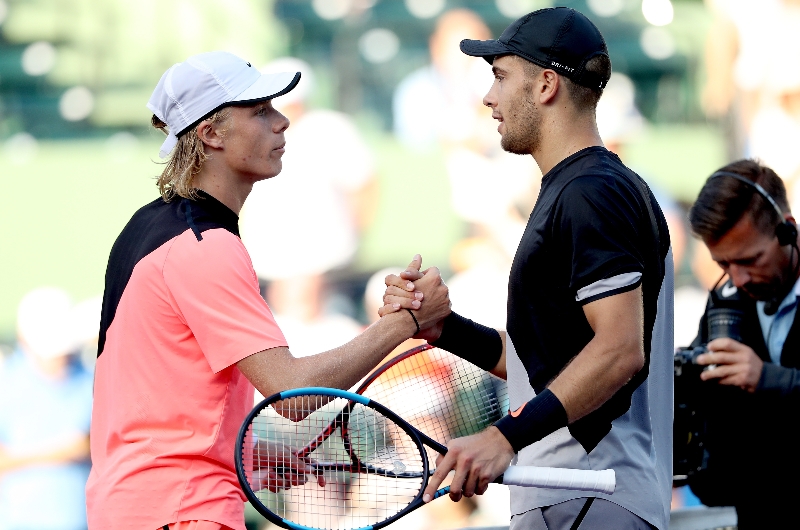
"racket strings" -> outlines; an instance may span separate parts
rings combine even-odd
[[[253,420],[241,449],[247,480],[259,501],[280,518],[311,528],[350,529],[373,525],[399,512],[417,497],[424,483],[424,465],[420,447],[410,435],[394,422],[374,409],[337,398],[331,401],[329,396],[304,396],[303,400],[283,400],[263,409]],[[313,441],[314,448],[306,456],[300,451]],[[319,435],[326,431],[330,434],[324,437]]]
[[[407,357],[385,369],[362,393],[393,410],[415,427],[443,444],[456,437],[473,434],[486,428],[508,412],[508,398],[505,382],[456,356],[438,348],[432,348]]]

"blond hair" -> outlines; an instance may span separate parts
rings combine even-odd
[[[204,145],[197,134],[196,126],[192,128],[179,137],[177,143],[165,164],[164,170],[158,178],[157,185],[164,200],[168,202],[177,196],[189,199],[197,199],[198,195],[193,183],[195,177],[199,172],[204,162],[211,156],[205,152]],[[203,120],[213,123],[223,123],[228,119],[231,113],[230,107],[226,107]],[[167,134],[167,124],[153,114],[151,120],[152,126]],[[224,134],[225,129],[220,129],[217,133]]]

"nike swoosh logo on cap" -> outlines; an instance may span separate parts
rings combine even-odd
[[[722,288],[720,292],[721,296],[726,298],[732,296],[737,293],[737,287],[734,285],[727,284],[722,287]]]

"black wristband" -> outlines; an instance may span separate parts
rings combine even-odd
[[[406,308],[406,309],[411,316],[416,326],[416,330],[415,335],[419,333],[420,333],[420,328],[418,320],[410,309]]]
[[[437,347],[448,351],[487,371],[495,368],[502,354],[503,348],[502,340],[497,330],[479,324],[452,311],[443,321],[443,328],[441,336],[431,344]]]
[[[568,424],[568,418],[565,410],[559,399],[548,388],[512,413],[500,419],[494,424],[506,438],[516,452],[527,446],[540,440],[551,433]]]

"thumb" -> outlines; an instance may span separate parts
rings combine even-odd
[[[422,259],[420,254],[416,254],[409,265],[406,270],[409,271],[420,271],[421,267]]]

